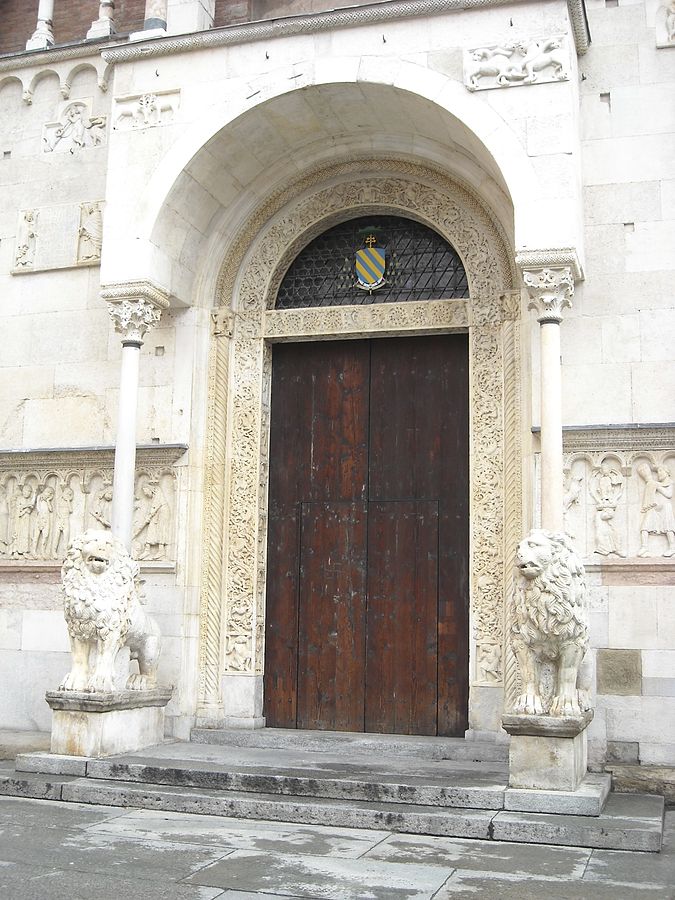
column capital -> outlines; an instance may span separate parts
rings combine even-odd
[[[563,309],[571,308],[574,289],[574,278],[572,270],[569,266],[555,267],[529,268],[521,270],[523,279],[529,298],[528,308],[536,310],[539,323],[561,323]]]
[[[123,340],[141,343],[147,331],[159,322],[162,310],[169,306],[168,294],[165,290],[150,282],[129,282],[104,286],[101,291],[101,297],[108,305],[108,310],[116,332],[123,336]]]

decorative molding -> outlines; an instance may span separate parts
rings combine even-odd
[[[569,80],[569,59],[563,35],[540,37],[511,36],[499,44],[485,45],[464,51],[464,83],[470,91],[522,86],[535,83],[543,83]]]
[[[576,452],[605,453],[612,451],[666,450],[675,446],[675,423],[665,423],[663,424],[642,424],[619,426],[614,425],[582,427],[563,427],[563,447],[565,452],[570,453]]]
[[[114,303],[126,300],[131,301],[139,299],[144,299],[160,309],[166,309],[169,305],[169,292],[151,280],[135,281],[112,283],[102,285],[100,295],[103,300]]]
[[[164,125],[172,122],[178,109],[180,97],[180,90],[168,90],[116,97],[114,101],[114,121],[113,128],[117,130],[131,130]]]
[[[516,253],[516,264],[521,273],[525,270],[567,267],[571,269],[575,280],[583,280],[584,276],[578,257],[576,249],[572,248],[549,248],[536,250],[524,250]]]
[[[2,452],[0,456],[0,561],[21,570],[30,561],[54,561],[62,559],[70,537],[89,528],[110,528],[114,451],[111,447],[85,449]],[[185,451],[185,446],[167,445],[138,449],[136,471],[136,507],[134,519],[134,553],[140,560],[175,560],[176,461]]]
[[[504,498],[505,437],[503,396],[516,395],[519,360],[518,323],[511,317],[505,327],[503,295],[513,290],[512,272],[501,235],[480,203],[464,189],[435,171],[398,160],[377,160],[378,176],[364,178],[359,163],[332,167],[302,180],[258,209],[235,242],[222,266],[218,294],[224,310],[234,309],[234,322],[214,315],[215,332],[210,356],[204,539],[200,644],[200,693],[203,708],[218,716],[220,648],[225,647],[224,671],[253,675],[262,671],[267,510],[268,445],[271,356],[268,339],[299,339],[349,335],[363,324],[366,333],[410,333],[419,330],[466,328],[470,331],[472,434],[471,518],[472,536],[472,623],[478,644],[503,647],[503,526],[505,507],[520,516],[521,497]],[[370,307],[277,311],[270,308],[287,264],[313,237],[341,220],[373,212],[398,213],[430,224],[454,246],[462,258],[469,281],[472,301],[444,301],[428,304],[426,314],[419,311],[424,304],[383,304]],[[510,490],[520,491],[520,401],[509,406]],[[491,674],[483,667],[492,685],[501,680],[501,668],[491,663]],[[504,352],[513,357],[505,370]],[[505,351],[504,329],[510,331]]]
[[[161,38],[150,41],[139,41],[129,45],[119,45],[104,49],[101,55],[107,62],[116,63],[151,57],[271,39],[275,38],[319,33],[338,29],[381,24],[392,21],[460,12],[470,9],[483,9],[510,4],[515,0],[398,0],[386,4],[351,8],[301,16],[296,16],[227,27],[183,36]],[[586,53],[590,39],[582,0],[568,0],[567,6],[578,54]]]
[[[336,336],[359,338],[372,333],[382,337],[388,334],[422,334],[440,330],[446,332],[453,329],[466,330],[470,323],[470,306],[465,300],[445,300],[351,306],[281,310],[266,310],[263,321],[263,337],[274,340],[293,339],[300,335],[317,339]]]
[[[562,319],[562,312],[564,308],[571,308],[574,289],[574,278],[570,267],[523,270],[523,280],[530,299],[527,308],[537,311],[539,324],[551,323],[560,323]]]

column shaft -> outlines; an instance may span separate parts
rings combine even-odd
[[[53,26],[54,0],[39,0],[38,12],[36,30],[26,44],[26,49],[30,50],[37,49],[47,49],[53,45],[54,41]]]
[[[563,477],[562,400],[560,350],[560,324],[556,321],[545,321],[540,324],[541,371],[541,528],[557,532],[563,530]]]
[[[132,526],[134,506],[136,442],[136,428],[140,351],[141,341],[123,341],[118,412],[113,483],[112,531],[130,550],[132,537]]]

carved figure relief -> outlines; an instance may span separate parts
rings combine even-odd
[[[570,534],[567,518],[571,518],[577,546],[589,562],[604,558],[639,558],[668,559],[675,556],[675,482],[672,473],[675,469],[674,429],[626,430],[611,434],[612,441],[604,441],[603,429],[594,434],[587,432],[565,435],[566,455],[565,459],[566,487],[576,478],[584,478],[589,490],[580,490],[576,500],[568,506],[566,490],[566,529]]]
[[[656,46],[660,48],[675,47],[675,0],[664,0],[656,12],[655,21],[655,26]]]
[[[37,230],[38,212],[33,209],[29,209],[22,212],[19,223],[14,264],[16,268],[32,268],[34,263],[37,235]]]
[[[578,505],[580,496],[582,491],[583,479],[583,475],[574,475],[570,474],[565,479],[563,498],[563,520],[565,533],[574,540],[575,536],[571,526],[569,513],[573,506]]]
[[[53,561],[64,559],[70,536],[87,529],[110,530],[113,493],[112,490],[112,451],[74,451],[61,453],[27,453],[26,467],[17,469],[13,455],[0,456],[0,560]],[[135,537],[134,551],[144,560],[165,561],[173,559],[175,539],[176,478],[171,462],[181,453],[172,448],[139,451],[139,465],[136,478],[136,493],[142,507]],[[105,466],[100,461],[104,454],[108,457]],[[143,458],[153,461],[144,465]]]
[[[502,652],[501,647],[497,644],[479,644],[477,647],[477,663],[480,682],[488,684],[496,684],[501,682],[502,678]]]
[[[528,715],[576,716],[589,707],[587,692],[579,677],[583,659],[589,644],[587,598],[584,568],[567,535],[534,529],[518,546],[516,556],[517,579],[515,621],[512,627],[512,644],[522,679],[522,692],[515,702],[515,712]],[[544,664],[553,666],[553,695],[549,703],[545,696]]]
[[[100,202],[86,203],[81,205],[80,222],[78,234],[77,262],[88,262],[100,259],[102,244],[102,212]]]
[[[115,116],[114,129],[119,130],[127,130],[164,125],[173,121],[178,108],[180,95],[179,91],[166,91],[162,92],[150,92],[140,95],[115,98]]]
[[[567,80],[569,76],[567,72],[568,61],[562,35],[536,38],[523,38],[506,41],[502,43],[472,49],[465,54],[465,84],[470,91],[500,87],[509,87],[526,84]]]
[[[99,146],[104,144],[106,120],[106,116],[91,116],[87,102],[79,100],[67,104],[63,110],[58,122],[45,124],[43,131],[43,152],[67,152],[74,153],[84,149]]]
[[[161,639],[157,623],[142,608],[138,585],[139,563],[131,557],[121,541],[104,531],[89,530],[75,538],[69,547],[62,569],[62,581],[65,598],[64,611],[71,644],[72,668],[59,687],[62,691],[111,691],[115,689],[114,670],[117,654],[123,646],[129,646],[132,659],[138,659],[139,673],[129,675],[125,688],[132,690],[147,690],[156,686]]]
[[[648,463],[644,462],[637,466],[637,473],[645,483],[642,501],[640,527],[640,548],[637,556],[644,557],[649,556],[649,538],[650,534],[665,535],[667,542],[667,547],[662,554],[665,558],[675,556],[675,517],[673,513],[672,500],[674,492],[672,476],[666,466],[659,466],[655,473]]]

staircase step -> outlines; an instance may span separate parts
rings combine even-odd
[[[498,773],[481,775],[462,772],[423,774],[413,777],[390,772],[361,770],[357,767],[348,765],[319,770],[286,769],[282,766],[269,767],[257,766],[223,770],[222,766],[210,765],[187,766],[181,760],[149,760],[141,762],[117,758],[113,760],[89,760],[87,767],[87,777],[214,790],[289,796],[364,801],[450,808],[502,809],[504,805],[505,780]]]
[[[304,797],[151,784],[87,777],[64,776],[58,779],[34,773],[14,773],[3,770],[0,774],[0,794],[121,807],[130,807],[249,819],[386,830],[395,832],[530,843],[658,852],[661,846],[664,808],[663,798],[639,795],[611,795],[601,816],[557,815],[466,808],[457,809],[395,803]]]
[[[508,743],[442,737],[342,732],[322,732],[275,728],[249,729],[225,729],[193,728],[191,734],[191,741],[196,743],[245,747],[333,753],[382,754],[420,759],[450,760],[484,762],[504,762],[508,760]]]

